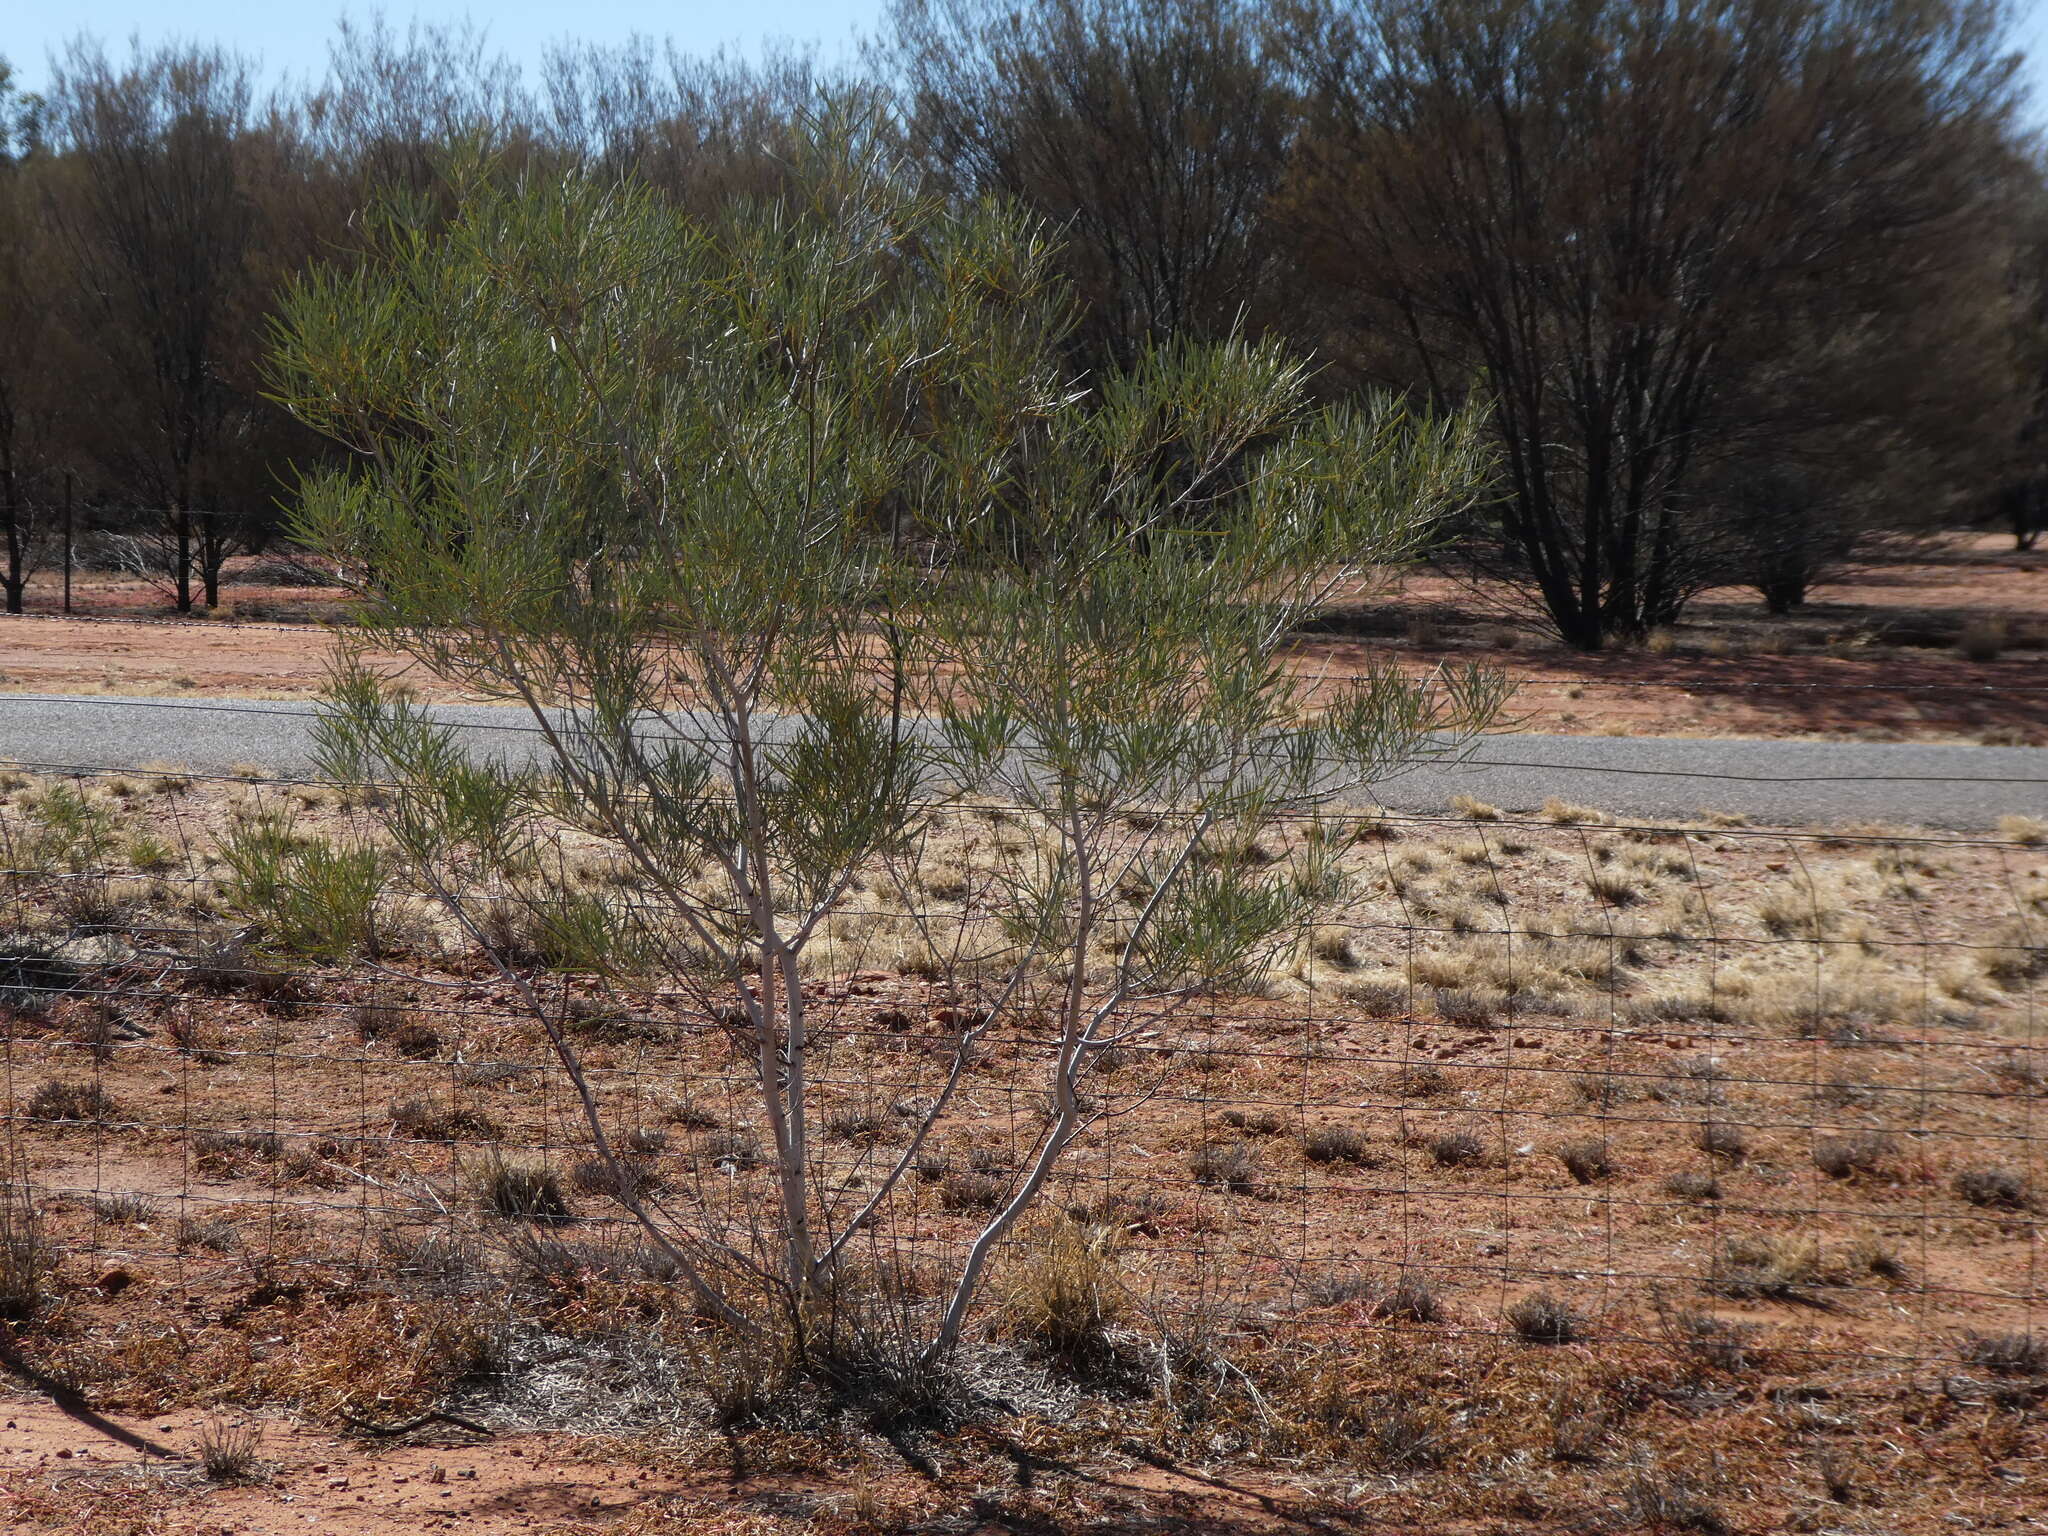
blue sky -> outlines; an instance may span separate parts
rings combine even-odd
[[[2016,39],[2029,55],[2028,74],[2034,95],[2032,116],[2035,123],[2048,126],[2048,0],[2015,0],[2018,19]]]
[[[586,0],[565,6],[558,0],[497,0],[493,3],[347,5],[319,0],[156,0],[1,0],[12,14],[0,20],[0,53],[14,65],[19,86],[36,90],[47,77],[46,58],[82,30],[118,46],[137,33],[147,42],[173,38],[223,42],[260,59],[272,77],[317,75],[324,70],[327,44],[341,15],[366,20],[380,9],[396,31],[410,20],[457,24],[469,17],[505,53],[530,68],[550,44],[569,36],[595,42],[619,42],[637,32],[653,38],[671,37],[688,52],[711,52],[723,45],[751,53],[768,40],[819,40],[829,55],[863,29],[872,28],[884,9],[883,0],[735,0],[723,4],[696,0]]]
[[[724,44],[750,53],[768,39],[816,39],[831,53],[878,20],[885,0],[667,0],[587,0],[566,7],[557,0],[499,0],[490,4],[388,4],[382,9],[396,27],[413,17],[446,23],[471,18],[511,57],[530,65],[552,42],[572,33],[582,39],[617,42],[636,32],[657,38],[671,37],[688,51],[709,52]],[[317,75],[324,67],[326,42],[343,11],[366,18],[374,7],[305,3],[301,0],[155,0],[10,0],[11,18],[0,21],[0,53],[15,65],[19,85],[35,90],[46,77],[46,56],[81,29],[117,45],[134,33],[149,41],[173,37],[225,42],[261,58],[271,75]],[[2048,127],[2048,0],[2017,0],[2019,42],[2028,50],[2035,94],[2034,121]]]

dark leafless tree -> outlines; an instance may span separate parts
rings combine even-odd
[[[1283,175],[1293,108],[1264,46],[1256,8],[1237,0],[1194,0],[1170,6],[1135,0],[1042,0],[1034,5],[988,0],[901,0],[878,62],[898,83],[915,149],[934,173],[959,194],[1008,194],[1048,220],[1065,239],[1064,263],[1084,313],[1077,337],[1085,361],[1123,366],[1150,345],[1173,336],[1214,336],[1267,321],[1291,296],[1279,249],[1265,227],[1267,204]]]
[[[1564,640],[1590,650],[1672,620],[1693,592],[1725,574],[1702,529],[1696,482],[1736,395],[1810,317],[1825,313],[1830,334],[1861,326],[1881,334],[1926,293],[1968,268],[2008,196],[2014,87],[2001,7],[1983,0],[1371,0],[1303,0],[1285,29],[1309,114],[1286,209],[1305,261],[1333,296],[1332,340],[1351,344],[1364,372],[1392,372],[1442,402],[1490,401],[1505,478],[1491,518],[1492,569],[1531,588]]]
[[[250,128],[254,107],[249,65],[223,51],[170,47],[140,52],[118,68],[97,46],[79,42],[68,51],[50,92],[51,121],[64,175],[54,180],[49,216],[73,273],[103,392],[96,447],[121,480],[164,512],[168,583],[180,612],[191,610],[197,573],[209,607],[217,603],[219,568],[231,543],[228,512],[218,504],[226,458],[246,435],[248,412],[263,409],[253,392],[237,383],[238,364],[260,339],[260,316],[250,312],[247,266],[258,213],[242,173],[237,143]]]
[[[8,63],[0,58],[0,537],[4,537],[4,566],[0,566],[0,594],[8,613],[19,613],[39,542],[39,515],[46,501],[61,394],[55,386],[55,352],[62,343],[53,319],[51,268],[31,183],[39,167],[37,103],[13,90]]]

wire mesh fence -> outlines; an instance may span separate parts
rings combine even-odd
[[[1235,995],[1182,999],[1139,1021],[1088,1073],[1089,1122],[1042,1204],[1115,1245],[1120,1285],[1152,1318],[1243,1330],[1275,1315],[1432,1337],[1620,1343],[1750,1329],[1808,1360],[1889,1369],[2039,1369],[2044,1305],[2041,980],[2048,975],[2048,830],[2015,820],[1994,837],[1632,824],[1559,802],[1537,815],[1353,816],[1340,825],[1341,909]],[[535,953],[509,981],[415,892],[384,882],[367,899],[374,927],[343,955],[315,925],[294,946],[233,893],[235,829],[269,823],[341,845],[375,841],[376,813],[316,783],[134,771],[10,776],[0,817],[0,1071],[14,1214],[71,1287],[192,1299],[317,1272],[392,1295],[488,1296],[510,1281],[673,1280],[619,1189],[745,1253],[769,1222],[774,1156],[759,1110],[760,1066],[706,987],[602,984]],[[987,872],[1034,841],[1029,814],[993,804],[960,809],[905,867],[875,874],[837,910],[811,964],[814,1203],[841,1214],[887,1191],[888,1208],[850,1255],[891,1299],[923,1306],[1024,1170],[1049,1123],[1042,1028],[1025,1009],[960,1063],[955,1045],[1007,929]],[[1001,1310],[1004,1269],[1041,1261],[1048,1228],[1024,1224],[1006,1240],[990,1307]],[[564,864],[565,890],[633,900],[595,856]],[[957,1065],[960,1091],[914,1154],[909,1131]],[[530,1004],[537,995],[574,1054],[574,1075]],[[1283,863],[1300,849],[1283,835],[1247,855]],[[595,1154],[592,1107],[619,1155]]]

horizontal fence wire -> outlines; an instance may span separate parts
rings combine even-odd
[[[2039,995],[2048,961],[2048,850],[2032,832],[1983,837],[1613,822],[1573,808],[1569,818],[1371,812],[1342,815],[1346,888],[1323,924],[1236,994],[1135,1000],[1129,1029],[1083,1077],[1091,1118],[1041,1202],[1120,1233],[1132,1285],[1163,1313],[1199,1314],[1227,1291],[1233,1319],[1346,1317],[1378,1330],[1511,1339],[1531,1295],[1559,1297],[1596,1340],[1656,1341],[1675,1305],[1734,1319],[1812,1361],[1948,1370],[1982,1358],[1985,1340],[2041,1333],[2047,1184],[2037,1110],[2048,1084]],[[10,1164],[71,1284],[147,1283],[190,1298],[297,1270],[345,1275],[358,1288],[480,1295],[526,1264],[659,1277],[662,1266],[612,1185],[629,1165],[650,1220],[738,1246],[771,1224],[772,1154],[758,1071],[713,974],[624,984],[529,959],[503,972],[388,871],[366,898],[383,924],[369,954],[315,963],[276,939],[261,908],[239,906],[224,849],[266,815],[343,846],[377,841],[376,810],[313,780],[134,768],[48,771],[8,784],[0,809],[0,1111]],[[947,1075],[959,1027],[1015,952],[998,899],[1002,861],[1029,860],[1046,834],[1025,805],[947,808],[913,858],[863,881],[824,925],[806,969],[817,1210],[840,1219],[872,1195]],[[1049,1125],[1049,1025],[1025,1007],[993,1027],[864,1249],[930,1293],[1021,1179]],[[567,848],[556,889],[479,888],[461,897],[511,930],[574,894],[652,931],[664,911]],[[549,1025],[569,1041],[600,1121],[631,1156],[604,1160]],[[1280,821],[1261,857],[1282,866],[1324,816]],[[50,791],[62,785],[105,833],[85,847]],[[997,1260],[1017,1263],[1043,1229],[1023,1223]],[[508,1170],[547,1207],[506,1209]]]

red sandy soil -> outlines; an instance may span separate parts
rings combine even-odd
[[[140,1475],[93,1437],[20,1400],[3,1467],[16,1529],[104,1534],[429,1530],[444,1507],[476,1531],[819,1533],[881,1528],[1042,1532],[1298,1528],[1543,1533],[1660,1528],[1630,1515],[1643,1477],[1701,1491],[1730,1529],[1897,1532],[2024,1528],[2048,1467],[2048,1376],[1971,1366],[1969,1337],[2039,1331],[2044,1229],[2037,1210],[1975,1205],[1953,1183],[1961,1169],[2009,1168],[2043,1189],[2038,979],[1984,989],[1972,1006],[1757,1019],[1734,992],[1717,1018],[1632,1006],[1768,958],[1797,997],[1822,957],[1763,930],[1751,907],[1783,882],[1856,878],[1869,962],[1923,998],[1949,962],[1966,962],[2045,872],[2034,852],[1959,843],[1905,851],[1926,864],[1894,895],[1872,883],[1870,847],[1703,831],[1670,848],[1660,896],[1696,890],[1715,913],[1710,946],[1640,937],[1616,991],[1590,988],[1571,1011],[1449,1017],[1445,994],[1242,998],[1183,1022],[1098,1084],[1129,1108],[1086,1134],[1049,1203],[1127,1227],[1127,1283],[1157,1315],[1224,1334],[1287,1420],[1315,1414],[1319,1388],[1281,1367],[1297,1351],[1368,1407],[1386,1395],[1442,1416],[1443,1463],[1391,1469],[1371,1458],[1370,1422],[1335,1437],[1336,1452],[1253,1452],[1251,1403],[1238,1421],[1163,1430],[1157,1399],[1106,1393],[1059,1414],[1025,1412],[926,1448],[953,1476],[881,1475],[813,1430],[690,1444],[507,1432],[478,1449],[430,1424],[423,1447],[379,1446],[346,1433],[346,1414],[387,1424],[448,1398],[456,1378],[426,1343],[470,1308],[403,1276],[393,1255],[447,1230],[505,1258],[506,1225],[477,1208],[476,1179],[498,1147],[571,1173],[589,1142],[540,1030],[474,955],[307,969],[296,993],[267,998],[137,958],[94,983],[106,991],[6,1025],[12,1135],[65,1253],[55,1302],[13,1344],[32,1369],[79,1386],[98,1410],[182,1450],[208,1416],[265,1415],[273,1483],[231,1491]],[[750,1120],[746,1071],[685,1000],[609,996],[575,1013],[583,1063],[609,1123],[665,1127],[655,1165],[675,1198],[715,1212],[764,1209],[766,1169],[721,1170],[708,1148]],[[827,1140],[825,1183],[850,1191],[890,1151],[895,1104],[930,1089],[957,1004],[942,985],[883,966],[814,982],[821,1108],[879,1113],[880,1141]],[[1042,1125],[1029,1026],[992,1038],[933,1146],[1011,1161]],[[1494,872],[1449,856],[1461,889],[1594,928],[1578,876],[1588,843],[1637,848],[1609,828],[1517,829],[1524,846]],[[1817,1241],[1827,1277],[1777,1295],[1714,1284],[1726,1244]],[[588,1340],[659,1298],[579,1279],[533,1298],[551,1333]],[[943,1264],[979,1219],[919,1182],[888,1229],[916,1265]],[[1425,1274],[1445,1311],[1431,1324],[1377,1321],[1357,1296],[1319,1299],[1316,1282],[1360,1275]],[[1555,1291],[1592,1324],[1587,1343],[1520,1344],[1502,1319],[1537,1288]],[[104,1129],[32,1119],[30,1095],[50,1080],[97,1082],[117,1107]],[[1668,1309],[1708,1314],[1739,1333],[1749,1364],[1703,1367],[1667,1329]],[[1132,1438],[1267,1495],[1238,1497],[1133,1470]],[[1885,1150],[1869,1170],[1834,1178],[1815,1166],[1820,1142],[1882,1130]],[[1247,1146],[1256,1170],[1241,1189],[1196,1182],[1192,1154],[1218,1142]],[[423,1053],[362,1035],[362,1004],[406,1011],[433,1031]],[[602,1241],[614,1208],[568,1178],[573,1242]],[[1349,1125],[1370,1145],[1358,1164],[1310,1159],[1306,1132]],[[399,1126],[406,1101],[480,1117],[445,1140]],[[283,1146],[200,1161],[207,1133],[283,1132]],[[1558,1152],[1587,1139],[1612,1153],[1612,1171],[1581,1184]],[[1718,1160],[1695,1140],[1702,1123],[1740,1128],[1741,1156]],[[186,1213],[233,1229],[218,1250],[174,1235]],[[118,1191],[156,1202],[148,1220],[105,1214],[94,1198]],[[1368,932],[1362,963],[1400,962],[1402,936]],[[1474,1137],[1473,1157],[1445,1167],[1431,1143],[1448,1132]],[[1853,1520],[1822,1489],[1842,1466],[1855,1486]],[[1582,1460],[1556,1451],[1561,1424],[1598,1442]],[[152,932],[190,920],[166,885]],[[195,826],[224,810],[198,804],[149,824]],[[884,1493],[887,1517],[850,1514],[862,1487]],[[1673,1190],[1683,1174],[1715,1176],[1716,1199]],[[1040,1460],[1004,1458],[992,1435]]]
[[[0,1395],[0,1513],[13,1530],[163,1536],[400,1536],[443,1531],[478,1536],[652,1536],[658,1532],[876,1531],[899,1525],[942,1503],[906,1465],[867,1468],[869,1507],[854,1515],[849,1487],[810,1477],[701,1470],[630,1443],[541,1435],[508,1435],[484,1440],[446,1427],[385,1445],[282,1419],[183,1412],[155,1415],[103,1414],[45,1397]],[[1159,1529],[1162,1516],[1177,1530],[1256,1536],[1325,1526],[1296,1492],[1270,1480],[1233,1481],[1138,1462],[1093,1473],[1091,1503],[1159,1511],[1120,1528]],[[257,1429],[260,1461],[254,1476],[241,1484],[212,1484],[193,1465],[192,1448],[207,1428],[223,1424]],[[947,1524],[959,1536],[989,1536],[1030,1528],[992,1515]],[[1098,1529],[1119,1529],[1112,1516]]]
[[[1342,676],[1389,654],[1413,670],[1471,661],[1501,668],[1522,682],[1515,709],[1527,730],[1635,735],[1834,736],[2031,743],[2048,740],[2048,686],[2041,681],[2042,646],[2048,643],[2048,551],[2014,552],[2000,535],[1967,536],[1860,572],[1854,582],[1817,589],[1809,606],[1783,621],[1766,619],[1750,594],[1730,590],[1703,595],[1681,628],[1658,645],[1587,656],[1501,618],[1505,596],[1427,574],[1410,574],[1366,605],[1362,638],[1333,634],[1303,641],[1298,664]],[[176,619],[158,591],[135,580],[96,574],[80,578],[75,598],[80,619],[63,620],[48,573],[32,584],[31,618],[0,625],[0,687],[20,691],[292,698],[314,695],[323,683],[333,641],[321,624],[347,612],[332,589],[227,584],[220,616]],[[1955,653],[1953,639],[1971,622],[2003,625],[2007,647],[1999,659],[1973,663]],[[410,673],[425,693],[455,696]],[[379,655],[377,664],[402,672],[401,658]]]
[[[224,1422],[260,1429],[258,1480],[244,1486],[214,1486],[192,1464],[193,1446],[220,1415],[186,1412],[157,1415],[100,1415],[88,1410],[67,1413],[48,1397],[0,1397],[0,1511],[10,1511],[16,1529],[61,1529],[87,1520],[172,1536],[289,1536],[310,1531],[345,1536],[457,1530],[480,1533],[598,1530],[613,1526],[623,1512],[676,1501],[692,1492],[684,1480],[575,1460],[572,1448],[536,1435],[472,1443],[458,1430],[449,1444],[411,1443],[383,1447],[302,1424],[229,1415]]]

